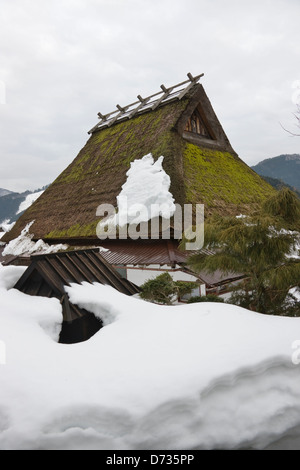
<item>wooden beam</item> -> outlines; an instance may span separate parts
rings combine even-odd
[[[185,89],[181,91],[182,92],[178,95],[178,99],[181,100],[188,92],[199,80],[204,74],[202,74],[196,77],[194,77],[189,73],[188,75],[190,83],[189,84]],[[186,81],[185,83],[187,83]]]
[[[127,107],[121,107],[118,103],[116,106],[117,108],[120,112],[113,118],[108,122],[108,127],[111,127],[119,118],[120,117],[124,114],[131,105],[125,106]]]
[[[126,111],[126,109],[122,107],[118,104],[116,106],[120,112],[125,113]]]
[[[101,117],[102,121],[106,121],[107,119],[106,115],[104,115],[100,112],[98,112],[98,115],[100,119]]]
[[[144,98],[140,94],[137,97],[139,101],[130,104],[124,107],[117,105],[118,111],[114,111],[105,115],[99,112],[98,115],[100,119],[101,117],[101,122],[92,128],[88,133],[91,134],[96,130],[103,126],[108,127],[112,126],[122,115],[128,112],[128,116],[125,117],[129,119],[139,112],[142,112],[144,107],[152,98],[159,97],[157,100],[153,101],[153,104],[147,109],[155,110],[175,89],[184,85],[189,84],[176,96],[175,94],[174,98],[181,100],[188,92],[199,80],[204,74],[203,73],[194,77],[191,73],[187,74],[188,79],[171,87],[167,88],[163,83],[160,87],[162,91],[156,93]],[[136,106],[130,113],[128,111],[131,107]]]
[[[127,117],[130,119],[141,110],[144,106],[149,100],[151,98],[147,98],[143,99],[139,94],[138,97],[138,98],[140,102],[139,106],[138,106],[130,112],[129,116]]]
[[[154,110],[160,105],[162,101],[168,97],[172,89],[166,89],[166,92],[161,96],[162,97],[158,99],[151,108],[153,110]]]

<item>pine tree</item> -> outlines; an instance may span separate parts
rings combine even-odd
[[[196,271],[205,270],[209,272],[220,270],[225,273],[231,272],[245,274],[245,279],[238,285],[238,290],[232,298],[234,302],[248,309],[262,313],[300,315],[300,304],[288,302],[288,291],[295,286],[300,286],[300,272],[299,253],[300,235],[299,231],[300,211],[300,201],[292,191],[284,188],[264,204],[261,210],[251,216],[229,217],[212,217],[205,225],[205,247],[216,253],[208,256],[200,253],[191,257],[188,264]]]
[[[174,281],[169,273],[165,272],[156,277],[145,282],[141,287],[140,297],[146,300],[157,303],[171,305],[174,301],[183,296],[190,293],[194,289],[200,285],[195,282]]]

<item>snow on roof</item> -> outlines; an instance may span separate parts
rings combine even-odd
[[[169,190],[171,182],[169,175],[164,170],[162,165],[164,157],[160,156],[155,162],[151,153],[144,156],[140,159],[136,159],[130,163],[130,169],[126,172],[127,180],[123,185],[117,198],[117,213],[111,218],[104,223],[123,226],[127,224],[138,224],[160,216],[170,220],[176,209],[175,200]]]
[[[34,235],[29,233],[30,228],[34,223],[34,219],[24,227],[19,236],[9,242],[5,247],[3,251],[3,256],[10,255],[18,256],[26,254],[28,255],[34,253],[51,253],[67,249],[69,245],[63,244],[49,245],[41,239],[35,242],[32,240]]]

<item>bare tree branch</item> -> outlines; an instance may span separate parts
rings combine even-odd
[[[300,106],[298,103],[297,107],[297,111],[294,113],[293,114],[296,119],[297,123],[297,127],[299,127],[300,129]],[[294,136],[300,137],[300,133],[291,132],[291,131],[287,129],[280,123],[281,127],[287,132],[291,135]]]

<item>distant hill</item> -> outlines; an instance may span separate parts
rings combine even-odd
[[[26,191],[22,193],[13,192],[5,189],[0,188],[0,233],[1,231],[1,223],[5,222],[8,224],[15,222],[39,195],[45,190],[47,186],[43,187],[43,188],[32,191]]]
[[[0,197],[10,194],[11,194],[14,192],[4,189],[5,188],[0,188]]]
[[[261,175],[262,178],[272,186],[276,189],[279,190],[283,188],[284,187],[286,187],[291,190],[295,192],[300,199],[300,191],[296,190],[295,188],[284,182],[278,179],[273,178],[266,176]]]
[[[281,155],[273,158],[269,158],[262,161],[256,165],[251,167],[254,171],[260,175],[277,179],[289,185],[298,191],[300,191],[300,154],[293,154],[289,155]]]

